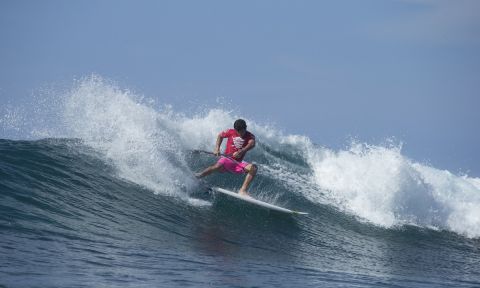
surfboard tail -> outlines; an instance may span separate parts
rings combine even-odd
[[[306,212],[293,211],[292,210],[293,214],[304,215],[308,215],[308,213]]]

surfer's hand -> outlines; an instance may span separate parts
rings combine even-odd
[[[220,156],[220,149],[216,148],[215,148],[213,152],[214,155],[216,156]]]
[[[232,156],[234,157],[232,158],[237,158],[237,159],[241,157],[244,153],[244,152],[243,150],[239,150],[239,151],[234,152]]]

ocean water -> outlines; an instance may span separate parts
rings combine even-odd
[[[211,175],[200,184],[192,174],[215,161],[213,156],[192,153],[193,149],[212,149],[218,132],[231,126],[237,115],[222,109],[209,109],[194,115],[179,114],[167,107],[159,109],[155,104],[94,75],[82,80],[56,97],[37,103],[33,113],[25,113],[21,110],[5,110],[0,120],[3,131],[12,129],[25,136],[23,140],[0,139],[0,286],[9,287],[442,287],[480,287],[480,179],[451,173],[404,157],[398,144],[373,145],[352,142],[345,150],[332,150],[313,143],[308,137],[282,134],[273,128],[248,119],[249,128],[257,137],[258,145],[246,158],[259,166],[259,172],[250,189],[254,197],[292,209],[308,212],[307,216],[289,216],[264,210],[208,192],[205,186],[212,185],[237,190],[244,178],[228,174]]]

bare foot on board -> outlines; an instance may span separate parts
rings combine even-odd
[[[238,194],[242,196],[248,197],[252,197],[248,194],[249,193],[243,190],[239,190]]]

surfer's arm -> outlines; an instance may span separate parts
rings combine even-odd
[[[240,149],[233,154],[234,159],[235,158],[239,158],[245,154],[248,151],[254,148],[255,146],[255,141],[254,139],[250,139],[246,146]]]
[[[220,154],[220,148],[223,141],[223,138],[225,138],[221,136],[223,136],[221,132],[217,137],[216,144],[215,148],[213,153],[217,156],[221,155]]]

